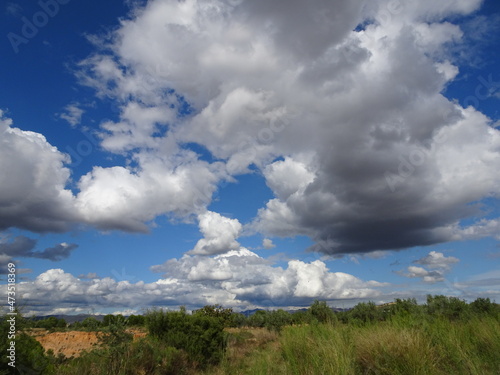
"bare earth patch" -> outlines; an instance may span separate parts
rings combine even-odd
[[[98,336],[99,332],[71,331],[63,332],[51,332],[44,330],[33,330],[27,333],[36,339],[43,347],[47,351],[52,349],[56,356],[60,353],[67,357],[78,357],[83,350],[90,351],[99,343]],[[145,332],[138,330],[127,330],[134,335],[134,339],[147,336]]]

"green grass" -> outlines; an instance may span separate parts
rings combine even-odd
[[[372,323],[360,326],[348,324],[316,324],[285,327],[280,335],[270,340],[251,338],[230,342],[228,353],[221,366],[213,368],[206,373],[211,375],[236,374],[284,374],[297,375],[330,374],[346,374],[428,375],[471,374],[484,375],[500,373],[500,326],[497,319],[488,317],[456,322],[441,319],[427,320],[405,326],[398,320]],[[251,348],[242,354],[241,347]],[[237,331],[231,335],[238,335]]]

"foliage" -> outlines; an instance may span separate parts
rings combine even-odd
[[[347,324],[315,324],[284,327],[282,332],[274,342],[255,342],[256,338],[250,337],[246,343],[238,343],[239,346],[254,346],[254,351],[243,358],[229,347],[229,353],[235,353],[225,360],[224,366],[209,373],[214,375],[237,374],[267,374],[271,373],[290,374],[339,374],[354,375],[369,374],[404,375],[409,374],[432,375],[446,375],[450,374],[465,375],[496,375],[500,366],[500,331],[499,322],[493,317],[486,316],[461,322],[443,319],[428,319],[414,327],[401,326],[398,319],[382,321],[375,320],[373,324],[358,324],[356,320]]]
[[[489,298],[478,298],[470,304],[470,308],[472,313],[478,315],[483,315],[498,316],[499,313],[500,315],[500,306],[496,304],[491,302]]]
[[[146,324],[150,335],[160,340],[169,346],[185,351],[188,355],[189,359],[203,367],[209,364],[215,364],[221,361],[226,345],[226,335],[224,332],[224,324],[220,319],[200,313],[198,314],[189,315],[184,311],[177,312],[173,311],[154,310],[146,313]]]
[[[66,321],[62,318],[59,318],[52,316],[36,321],[32,322],[32,327],[37,328],[41,328],[45,329],[50,330],[57,328],[65,328],[67,325]]]
[[[441,295],[437,295],[433,296],[429,295],[427,297],[427,305],[426,303],[427,312],[430,317],[445,318],[455,320],[467,318],[469,315],[469,306],[466,302],[455,297],[449,297]]]
[[[291,314],[281,309],[272,311],[267,314],[267,318],[265,326],[268,330],[273,331],[280,332],[284,326],[290,325],[292,321],[292,317]]]
[[[102,322],[102,326],[122,325],[125,325],[127,320],[122,314],[112,315],[114,314],[107,314],[109,315],[105,315]]]
[[[230,328],[231,327],[242,327],[248,325],[248,320],[246,316],[240,313],[233,313],[232,315]]]
[[[138,374],[159,375],[171,375],[188,373],[192,368],[184,352],[171,347],[163,342],[150,337],[133,342],[120,342],[116,343],[108,342],[106,346],[96,349],[70,361],[64,363],[57,368],[58,375],[134,375]]]
[[[142,315],[130,315],[127,320],[127,325],[130,326],[144,326],[145,324],[145,317]]]
[[[349,311],[334,313],[325,302],[315,301],[308,310],[289,313],[283,310],[269,311],[259,310],[248,318],[218,305],[206,306],[190,315],[185,308],[180,311],[152,310],[144,316],[149,333],[147,337],[136,341],[124,330],[135,320],[113,315],[106,316],[102,324],[92,317],[79,324],[99,330],[101,346],[76,358],[55,357],[52,353],[43,354],[43,349],[37,341],[25,334],[19,335],[16,344],[17,363],[25,365],[25,373],[69,375],[74,374],[84,375],[181,374],[188,375],[202,373],[206,375],[283,373],[288,374],[325,374],[329,373],[350,374],[469,374],[482,375],[497,374],[500,367],[500,306],[486,298],[479,298],[469,304],[455,297],[428,296],[426,305],[418,305],[415,299],[396,299],[393,303],[377,306],[373,303],[360,303]],[[4,318],[0,325],[0,334],[7,336],[9,327]],[[27,330],[30,322],[19,315],[19,328]],[[6,367],[5,356],[0,361],[0,375]],[[246,324],[253,327],[223,329],[229,325],[241,326]],[[0,345],[0,350],[7,352],[4,340]],[[53,325],[55,321],[51,319],[44,324]]]
[[[81,322],[80,323],[80,327],[81,327],[90,331],[97,331],[101,326],[102,328],[102,323],[98,320],[92,316],[90,316],[86,318]]]
[[[52,371],[52,366],[50,360],[45,356],[43,348],[40,343],[26,333],[18,331],[12,339],[9,338],[10,330],[10,324],[8,320],[13,316],[2,316],[0,319],[0,334],[2,338],[0,341],[0,350],[2,354],[0,358],[0,374],[12,374],[13,368],[7,364],[10,362],[8,354],[11,342],[15,342],[15,361],[16,369],[25,373],[34,372],[38,374],[50,374]],[[21,315],[16,315],[16,328],[24,328],[25,321]],[[17,324],[19,321],[19,327]]]
[[[202,308],[193,312],[193,314],[199,314],[205,316],[212,317],[218,319],[222,322],[224,326],[229,327],[234,325],[233,322],[234,314],[232,308],[224,308],[220,305],[207,305]]]
[[[360,303],[355,306],[348,313],[350,322],[356,324],[361,324],[374,322],[383,319],[382,313],[372,301],[367,303]]]
[[[254,313],[248,317],[248,325],[254,327],[265,327],[268,317],[268,311],[264,310],[259,310]]]
[[[327,304],[325,301],[321,301],[315,300],[309,309],[309,313],[316,319],[321,323],[331,323],[337,320],[333,311]]]
[[[298,310],[300,311],[296,311],[291,314],[291,324],[296,325],[306,324],[310,324],[312,322],[313,318],[313,317],[310,313],[310,311],[304,311]]]

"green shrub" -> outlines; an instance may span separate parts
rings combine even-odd
[[[224,325],[224,326],[229,327],[233,325],[232,321],[234,316],[232,308],[224,308],[220,305],[207,305],[202,308],[193,312],[193,314],[199,314],[205,316],[212,317],[220,320]]]
[[[309,313],[317,320],[322,323],[330,323],[336,321],[337,319],[333,310],[329,307],[325,301],[321,301],[315,300],[313,304],[309,308]]]
[[[499,305],[495,304],[496,303],[491,302],[489,298],[478,298],[470,304],[470,309],[473,314],[480,315],[490,315],[495,317],[496,315],[497,317],[500,312]]]
[[[248,325],[248,320],[246,316],[240,313],[233,313],[232,315],[230,328],[231,327],[242,327]]]
[[[100,321],[93,317],[87,317],[81,322],[79,324],[80,327],[85,329],[88,330],[98,330],[101,326],[102,328],[102,324]]]
[[[57,367],[57,375],[72,375],[76,374],[81,375],[135,375],[139,374],[156,375],[174,375],[191,373],[192,367],[187,358],[187,354],[183,351],[170,347],[160,340],[149,337],[133,342],[122,342],[120,341],[113,343],[114,339],[107,343],[107,346],[101,347],[90,352],[84,353],[79,357],[69,361],[65,361]]]
[[[67,324],[65,320],[61,318],[59,319],[55,317],[48,317],[44,319],[43,319],[33,322],[32,326],[37,328],[41,328],[45,329],[50,330],[57,328],[65,328]]]
[[[11,340],[15,342],[15,361],[16,369],[22,373],[34,373],[42,375],[52,373],[53,367],[48,357],[44,354],[44,350],[41,344],[32,337],[24,333],[19,332],[20,327],[16,325],[17,332],[12,340],[8,338],[10,331],[10,324],[7,320],[12,317],[2,316],[0,322],[0,334],[2,338],[0,341],[0,350],[2,354],[0,357],[0,374],[16,374],[8,364],[10,360],[7,355]],[[19,321],[21,328],[23,325],[23,319],[21,315],[16,315],[16,324]]]
[[[130,315],[127,320],[127,325],[130,326],[144,326],[145,324],[145,317],[142,315]]]
[[[248,317],[248,322],[249,326],[256,327],[261,327],[259,328],[265,327],[268,317],[268,311],[263,310],[259,310],[254,313]]]
[[[116,315],[110,314],[106,315],[105,315],[101,324],[103,326],[109,326],[118,324],[119,325],[124,325],[127,319],[122,315],[120,314]]]
[[[167,345],[185,351],[188,355],[189,359],[202,366],[219,363],[222,358],[226,345],[226,335],[224,331],[224,325],[220,319],[202,314],[197,314],[189,315],[182,311],[178,312],[159,310],[156,310],[146,313],[146,324],[150,335],[162,341]]]
[[[359,303],[352,309],[348,312],[349,322],[360,324],[364,324],[381,320],[383,320],[383,316],[381,311],[372,301],[367,303]]]
[[[297,325],[306,324],[310,324],[312,320],[312,316],[309,311],[296,311],[291,314],[291,324]]]
[[[291,314],[281,309],[272,311],[267,314],[267,319],[265,325],[266,328],[271,331],[280,332],[284,326],[290,325],[292,323],[292,319]]]
[[[427,297],[427,302],[426,306],[428,315],[432,318],[444,318],[453,320],[464,319],[469,318],[469,306],[466,302],[455,297],[449,297],[441,295],[437,295],[433,296],[429,295]]]

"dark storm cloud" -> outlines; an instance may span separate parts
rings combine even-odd
[[[74,250],[79,246],[76,244],[72,244],[62,243],[50,248],[48,248],[42,251],[34,251],[38,241],[24,236],[19,236],[8,242],[0,243],[0,254],[1,272],[6,270],[6,265],[10,262],[14,262],[21,258],[37,258],[50,260],[56,262],[68,258],[73,250]]]

